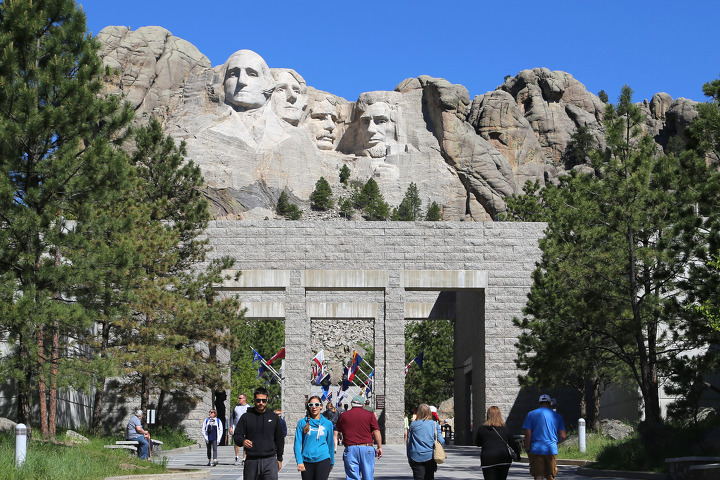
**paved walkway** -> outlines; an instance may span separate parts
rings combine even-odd
[[[222,446],[218,448],[219,464],[215,467],[207,467],[206,448],[197,448],[181,453],[168,452],[168,468],[185,469],[209,469],[212,480],[242,480],[242,466],[233,466],[234,456],[233,446]],[[445,464],[439,466],[435,478],[439,480],[459,480],[482,479],[478,448],[466,446],[449,446],[445,448],[449,456]],[[412,474],[407,462],[404,446],[396,445],[383,446],[383,457],[376,461],[375,479],[412,480]],[[285,457],[279,479],[299,479],[301,474],[297,471],[292,448],[286,444]],[[531,480],[528,465],[524,463],[515,463],[510,470],[508,480]],[[593,477],[576,475],[577,466],[559,466],[558,480],[589,480]],[[337,451],[335,466],[330,476],[331,480],[345,479],[342,460],[342,446]]]

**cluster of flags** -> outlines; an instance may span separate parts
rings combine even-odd
[[[285,349],[284,347],[274,355],[270,359],[266,361],[255,349],[251,347],[254,353],[253,358],[253,364],[260,363],[258,370],[258,379],[260,379],[265,372],[270,371],[279,381],[281,378],[279,372],[270,365],[276,360],[285,358]]]

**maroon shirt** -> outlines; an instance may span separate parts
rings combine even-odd
[[[337,430],[343,434],[343,445],[348,446],[362,444],[373,444],[374,440],[372,434],[373,430],[379,430],[379,426],[375,414],[361,407],[354,407],[340,415],[336,425]]]

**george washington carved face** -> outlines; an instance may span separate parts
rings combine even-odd
[[[270,97],[275,86],[275,82],[265,61],[257,54],[249,50],[240,50],[229,57],[225,64],[225,72],[223,84],[225,96],[225,102],[238,111],[257,109],[265,105]]]

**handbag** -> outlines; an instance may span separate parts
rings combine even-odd
[[[497,435],[501,438],[505,444],[511,461],[517,461],[520,459],[515,451],[502,436],[501,437],[499,433],[493,426],[493,429]]]
[[[437,438],[437,423],[435,422],[434,432],[435,430],[435,440],[433,446],[433,459],[437,464],[441,464],[445,462],[447,455],[442,445]]]

